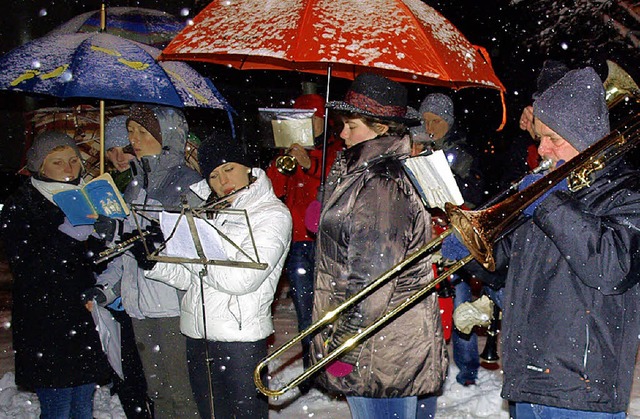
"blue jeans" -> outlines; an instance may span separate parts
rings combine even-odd
[[[346,397],[351,413],[352,419],[386,419],[390,418],[399,419],[412,419],[416,418],[417,396],[399,398],[373,398],[350,396]]]
[[[453,356],[455,364],[459,368],[459,372],[456,377],[456,381],[462,385],[471,383],[475,383],[478,375],[479,363],[478,341],[477,336],[473,331],[470,335],[465,335],[460,332],[454,327],[452,334],[452,340]],[[455,275],[454,283],[455,285],[454,310],[463,303],[472,301],[472,293],[471,286],[459,276]]]
[[[74,387],[62,388],[37,388],[36,391],[40,404],[41,414],[40,419],[93,419],[93,396],[96,386],[95,382]]]
[[[296,311],[299,332],[305,329],[312,324],[313,291],[314,287],[314,266],[315,242],[311,241],[299,241],[297,242],[292,242],[285,267],[285,271],[290,283],[291,289],[291,295]],[[311,337],[307,337],[302,340],[303,354],[303,361],[305,368],[309,366],[309,348]]]
[[[437,396],[431,395],[426,397],[422,396],[418,397],[417,402],[416,419],[431,419],[435,418],[437,407]]]
[[[624,412],[613,413],[595,412],[565,409],[543,405],[524,403],[516,403],[515,406],[516,415],[517,419],[622,419],[626,418],[626,413]]]

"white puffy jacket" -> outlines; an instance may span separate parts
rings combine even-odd
[[[240,192],[230,208],[246,210],[260,261],[268,264],[267,270],[211,265],[207,265],[207,275],[203,278],[207,321],[207,339],[217,341],[239,341],[250,342],[266,338],[273,333],[271,307],[277,286],[291,242],[292,221],[288,208],[275,196],[270,182],[262,169],[254,168],[251,173],[258,178],[249,188]],[[158,263],[153,270],[145,272],[146,276],[187,291],[181,303],[181,332],[191,338],[203,338],[204,334],[199,275],[203,265]],[[223,233],[250,255],[254,253],[245,217],[231,214],[219,214],[212,223]],[[227,242],[223,241],[228,259],[235,261],[249,261],[244,255]]]

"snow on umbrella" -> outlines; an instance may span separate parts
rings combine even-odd
[[[227,103],[210,81],[183,62],[156,62],[160,50],[150,46],[105,33],[80,33],[76,34],[45,36],[29,42],[0,57],[0,90],[18,91],[64,98],[88,98],[134,102],[143,102],[178,107],[199,107],[221,109],[228,109]]]
[[[77,33],[87,33],[105,31],[111,34],[159,48],[164,48],[187,24],[173,15],[160,10],[135,7],[107,7],[106,12],[106,24],[104,30],[101,30],[101,10],[87,12],[79,15],[52,30],[48,35],[55,35]]]
[[[174,38],[164,50],[160,59],[210,62],[245,69],[279,69],[325,74],[331,65],[333,75],[350,79],[365,71],[373,71],[401,82],[412,82],[452,88],[485,87],[504,91],[503,85],[494,73],[486,51],[470,43],[458,29],[434,9],[419,0],[377,0],[371,3],[358,0],[281,0],[276,2],[260,0],[230,1],[215,0],[200,12],[187,27]]]
[[[434,9],[419,0],[379,0],[368,2],[357,0],[281,0],[277,1],[249,0],[239,1],[215,0],[194,17],[193,22],[177,35],[162,52],[160,60],[200,61],[231,66],[241,69],[291,70],[328,75],[326,96],[329,100],[329,80],[332,75],[353,80],[361,72],[372,71],[400,82],[411,82],[458,89],[466,87],[484,87],[500,90],[503,106],[502,127],[506,121],[506,112],[502,95],[505,89],[493,70],[487,52],[482,48],[471,44],[458,29]],[[326,131],[324,132],[322,173],[324,173],[326,158]]]

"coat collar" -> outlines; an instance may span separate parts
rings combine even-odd
[[[409,155],[410,151],[409,137],[383,136],[357,144],[343,152],[343,158],[344,168],[346,173],[351,173],[365,169],[380,160],[390,157],[400,157],[404,155]]]

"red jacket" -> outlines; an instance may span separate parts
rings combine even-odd
[[[292,241],[315,241],[315,235],[307,230],[304,223],[305,212],[310,203],[316,199],[318,187],[320,187],[322,158],[322,148],[316,148],[308,151],[311,162],[310,168],[306,170],[298,166],[292,175],[284,175],[278,172],[275,166],[275,159],[270,164],[266,172],[272,183],[275,194],[282,199],[290,211],[293,221],[293,232]],[[344,142],[328,140],[327,157],[325,171],[325,176],[329,171],[338,151],[342,150]]]

